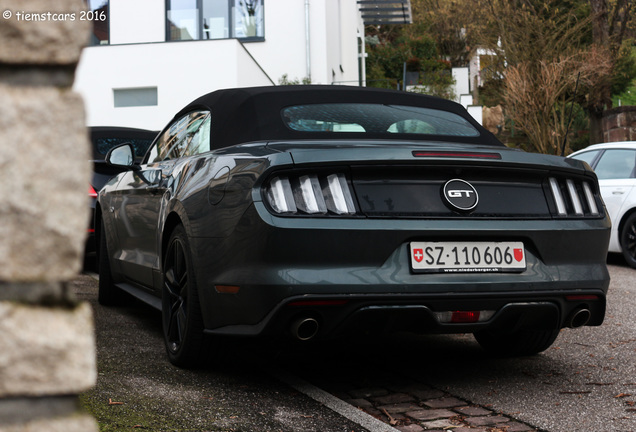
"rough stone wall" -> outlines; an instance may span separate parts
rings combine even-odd
[[[0,432],[17,431],[43,431],[86,432],[97,431],[97,425],[91,417],[79,412],[78,394],[93,386],[96,378],[95,349],[91,307],[74,300],[67,283],[80,269],[88,218],[89,148],[82,100],[70,90],[81,49],[88,39],[90,23],[79,19],[85,3],[81,0],[0,0],[0,348]]]
[[[620,107],[609,110],[604,113],[602,122],[603,134],[603,138],[604,142],[628,141],[636,141],[636,106],[626,106],[624,107]]]

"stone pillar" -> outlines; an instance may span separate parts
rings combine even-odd
[[[88,39],[90,22],[80,20],[84,0],[0,0],[0,375],[0,432],[29,431],[92,432],[98,429],[92,417],[79,412],[78,394],[93,386],[96,379],[95,349],[92,313],[89,305],[80,303],[73,298],[68,282],[80,271],[88,218],[89,150],[82,99],[71,91],[75,68],[82,48]]]
[[[636,106],[624,106],[611,109],[604,112],[602,121],[603,135],[604,142],[629,141],[636,141]]]

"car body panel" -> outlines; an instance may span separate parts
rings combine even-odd
[[[636,179],[613,179],[611,180],[599,180],[599,183],[602,196],[611,219],[616,221],[613,230],[613,234],[611,237],[609,249],[612,252],[620,252],[621,250],[618,233],[620,222],[624,215],[629,211],[633,209],[636,204],[636,193],[633,191],[636,184]]]

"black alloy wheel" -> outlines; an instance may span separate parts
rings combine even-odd
[[[162,314],[163,318],[163,329],[165,345],[170,362],[179,367],[193,367],[203,362],[204,328],[192,264],[189,243],[183,226],[178,226],[173,232],[168,243],[163,262]]]
[[[636,268],[636,212],[630,215],[625,222],[622,227],[620,235],[620,241],[622,253],[628,265],[633,268]]]

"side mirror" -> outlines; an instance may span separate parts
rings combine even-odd
[[[106,158],[106,162],[111,165],[118,167],[123,167],[131,169],[134,169],[134,151],[132,145],[128,143],[124,143],[113,148],[107,153]]]

